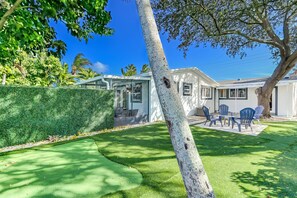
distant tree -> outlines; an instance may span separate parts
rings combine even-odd
[[[140,73],[143,74],[141,73],[146,73],[151,71],[149,65],[148,64],[144,64],[142,67],[142,68]]]
[[[137,70],[134,64],[130,64],[124,68],[121,69],[122,75],[125,76],[132,76],[137,74]]]
[[[110,35],[113,31],[106,26],[111,19],[110,12],[106,11],[105,8],[108,0],[86,0],[82,1],[74,0],[62,0],[58,1],[38,0],[0,0],[0,63],[13,62],[18,55],[20,49],[29,52],[34,52],[46,49],[52,54],[60,58],[66,51],[66,46],[64,42],[56,39],[56,30],[50,24],[50,22],[59,22],[64,23],[71,35],[79,39],[88,41],[88,39],[93,37],[94,34],[105,35]]]
[[[187,192],[189,198],[195,197],[207,198],[205,197],[211,198],[215,197],[214,193],[205,171],[200,157],[185,114],[181,100],[174,85],[174,83],[162,45],[150,2],[150,0],[136,0],[136,3],[147,51],[150,64],[158,96],[170,136],[180,170]]]
[[[92,64],[87,58],[86,59],[82,53],[80,53],[76,55],[72,64],[72,72],[71,70],[72,75],[77,75],[77,72],[80,71],[84,68],[89,65],[93,65]]]
[[[295,65],[297,61],[297,30],[296,26],[297,18],[297,0],[284,0],[280,1],[272,0],[255,0],[251,1],[237,0],[188,0],[184,1],[176,0],[154,0],[154,8],[158,24],[164,31],[168,32],[169,39],[177,39],[181,41],[178,47],[186,52],[190,45],[198,46],[204,44],[210,43],[212,47],[221,47],[227,49],[227,54],[233,56],[239,54],[242,58],[245,54],[244,50],[248,48],[253,48],[262,45],[267,46],[271,51],[272,57],[279,62],[271,76],[267,79],[263,87],[258,89],[258,104],[265,106],[264,115],[270,117],[269,100],[273,90],[276,85]]]
[[[70,85],[75,83],[74,79],[68,71],[68,66],[64,64],[63,66],[60,61],[57,57],[52,55],[48,56],[47,52],[43,52],[36,54],[29,54],[23,51],[20,51],[19,55],[15,61],[12,65],[0,65],[0,75],[5,76],[2,80],[2,84],[17,85],[45,86],[61,86]]]
[[[68,64],[65,63],[62,65],[62,69],[60,73],[58,74],[57,79],[57,86],[67,86],[75,84],[75,80],[73,75],[72,74],[68,72],[69,68]]]
[[[100,76],[102,74],[99,74],[91,69],[92,68],[82,68],[79,72],[78,74],[79,78],[85,80],[96,77],[96,76]]]

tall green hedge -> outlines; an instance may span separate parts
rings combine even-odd
[[[107,128],[112,128],[114,124],[114,111],[113,107],[114,101],[114,94],[112,91],[88,89],[49,88],[29,87],[20,87],[0,86],[0,148],[2,147],[43,140],[47,138],[51,135],[71,135],[80,132],[87,132],[99,130]]]

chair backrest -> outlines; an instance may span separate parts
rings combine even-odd
[[[241,124],[250,124],[253,119],[255,114],[255,110],[251,108],[245,108],[241,110],[240,113],[240,118]]]
[[[259,119],[262,115],[263,109],[264,111],[264,106],[261,105],[255,108],[255,113],[254,117],[255,119]]]
[[[209,108],[208,108],[205,106],[203,106],[202,109],[206,118],[206,119],[210,121],[211,120],[210,117]]]
[[[229,107],[227,105],[223,104],[219,106],[219,114],[222,115],[228,115],[229,111]]]

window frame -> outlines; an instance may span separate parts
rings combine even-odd
[[[191,83],[183,82],[183,96],[192,96],[193,88],[193,83]],[[189,91],[188,92],[190,93],[186,93],[185,86],[189,86]]]
[[[247,100],[248,98],[248,88],[230,88],[232,89],[228,89],[228,99],[233,100]],[[245,96],[241,97],[239,97],[239,91],[240,89],[245,90]],[[231,97],[231,93],[232,91],[230,90],[235,90],[235,94],[234,98],[232,95]]]
[[[210,100],[212,99],[213,95],[213,88],[210,86],[206,86],[202,85],[201,88],[201,99]],[[206,90],[204,89],[209,89],[210,96],[204,96],[203,92],[204,93],[206,93],[206,92],[202,90]]]
[[[131,102],[136,103],[142,103],[142,83],[135,83],[134,85],[133,83],[132,90],[132,94],[131,92],[132,97],[131,98]],[[137,87],[135,86],[139,86],[140,85],[139,91],[135,92],[135,91]],[[134,97],[139,95],[140,97],[139,99]]]
[[[219,99],[228,99],[228,90],[230,89],[218,89],[218,95]],[[220,96],[220,90],[226,91],[225,92],[226,96],[224,97]]]

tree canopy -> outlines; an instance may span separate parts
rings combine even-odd
[[[23,51],[21,51],[14,64],[15,65],[0,65],[0,75],[6,74],[6,84],[11,85],[20,85],[43,86],[62,86],[71,85],[75,83],[73,76],[68,72],[68,64],[61,64],[60,60],[52,55],[48,55],[45,51],[37,54],[29,54]]]
[[[121,68],[121,72],[123,76],[132,76],[137,74],[137,69],[135,65],[134,64],[130,64],[124,68]]]
[[[66,46],[64,42],[56,39],[56,31],[50,24],[54,22],[60,22],[65,24],[71,35],[77,37],[78,39],[88,41],[88,39],[93,37],[94,34],[105,35],[110,35],[113,31],[106,26],[111,19],[110,12],[106,11],[107,0],[84,0],[86,1],[72,0],[50,1],[44,0],[1,0],[0,5],[0,55],[1,53],[0,63],[4,63],[8,61],[13,61],[16,57],[20,49],[29,52],[39,50],[48,49],[48,52],[60,57],[66,52]]]
[[[296,26],[297,6],[297,0],[276,1],[274,0],[254,1],[228,0],[212,0],[208,1],[200,0],[188,0],[184,1],[174,0],[154,0],[154,6],[159,26],[165,31],[169,33],[169,39],[180,39],[179,49],[187,50],[190,45],[198,46],[201,44],[211,43],[212,47],[219,47],[226,48],[229,55],[235,55],[237,54],[244,55],[244,48],[252,48],[264,44],[269,46],[273,51],[274,58],[278,58],[279,54],[287,55],[297,50],[297,30]]]
[[[144,64],[142,67],[142,68],[140,72],[140,74],[146,73],[151,71],[151,70],[148,64]]]
[[[268,78],[263,87],[258,88],[258,103],[265,106],[264,115],[270,116],[269,105],[269,99],[272,93],[273,89],[280,80],[285,77],[296,64],[297,60],[297,0],[284,0],[280,1],[272,0],[251,0],[247,1],[239,0],[211,0],[207,1],[201,0],[186,0],[182,1],[176,0],[154,0],[154,7],[159,27],[169,35],[169,40],[174,39],[180,40],[179,48],[187,52],[189,46],[193,45],[198,47],[202,44],[211,44],[212,47],[220,47],[226,49],[228,55],[233,56],[237,55],[244,56],[246,48],[253,48],[262,45],[267,46],[271,51],[272,56],[278,63],[274,70],[273,74]]]

